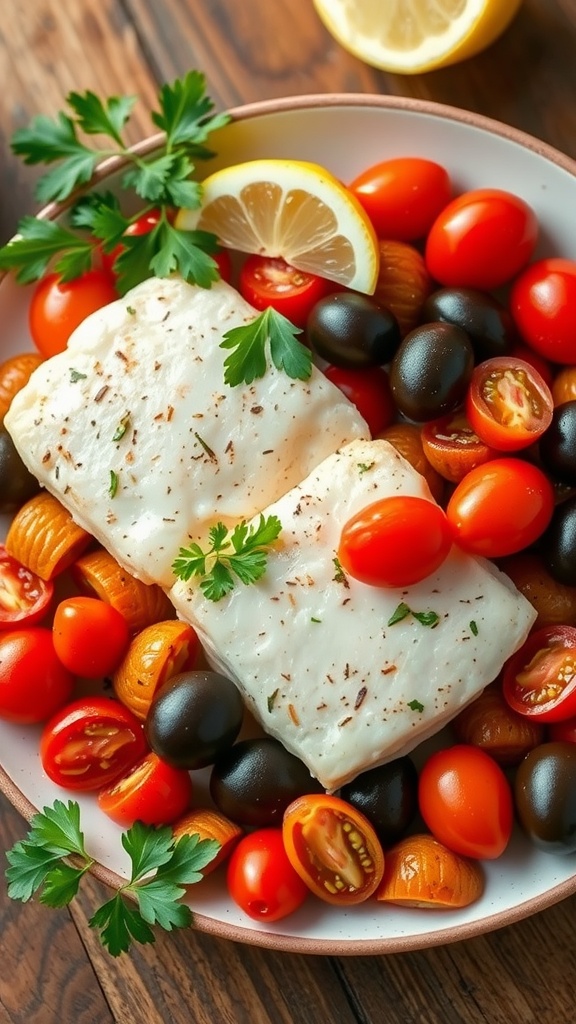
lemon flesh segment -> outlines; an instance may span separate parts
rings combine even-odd
[[[200,211],[180,210],[176,218],[175,227],[186,230],[196,229],[214,233],[224,247],[271,257],[281,257],[298,270],[315,274],[362,292],[373,294],[378,276],[379,252],[375,232],[363,208],[338,180],[322,167],[307,162],[269,159],[248,162],[221,169],[203,181],[203,202]]]
[[[523,0],[388,0],[384,3],[380,0],[314,0],[316,10],[327,28],[342,46],[364,61],[384,70],[402,73],[416,73],[447,65],[472,56],[492,44],[508,26],[518,11]]]

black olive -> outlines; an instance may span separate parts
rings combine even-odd
[[[19,454],[10,435],[3,424],[0,428],[0,513],[9,513],[18,509],[40,490],[40,485],[36,478],[28,471]]]
[[[284,812],[293,800],[305,794],[324,791],[298,758],[286,750],[279,741],[271,737],[241,740],[218,758],[211,772],[210,785],[210,794],[218,809],[229,818],[240,825],[261,827],[281,823]]]
[[[333,365],[344,368],[359,369],[388,363],[396,352],[401,338],[398,323],[393,315],[366,296],[355,293],[340,293],[322,298],[312,309],[307,320],[307,338],[313,350],[321,357]]]
[[[540,439],[539,448],[541,461],[544,468],[560,482],[570,485],[576,485],[576,399],[557,406],[554,410],[551,424]]]
[[[145,734],[151,749],[171,765],[190,770],[213,764],[219,753],[233,744],[240,730],[243,718],[243,702],[238,690],[232,681],[219,673],[208,671],[192,671],[178,674],[166,681],[154,695],[145,724]]]
[[[402,342],[392,362],[390,370],[390,385],[398,408],[407,418],[419,422],[439,418],[457,409],[464,399],[474,366],[474,356],[471,343],[466,333],[458,327],[446,323],[436,322],[420,326],[409,333]]]
[[[550,853],[566,854],[576,852],[576,744],[568,742],[548,742],[540,745],[527,754],[518,768],[515,781],[515,801],[520,822],[524,830],[535,845]]]
[[[552,577],[556,582],[570,586],[576,586],[576,497],[570,497],[555,507],[550,524],[539,541],[539,546],[544,564]]]
[[[505,306],[494,297],[480,290],[471,288],[442,288],[431,294],[426,300],[422,309],[421,318],[422,322],[441,321],[450,323],[463,329],[470,338],[477,362],[490,358],[509,354],[520,340],[512,316]]]
[[[415,817],[418,807],[418,775],[415,765],[409,757],[405,756],[381,766],[368,770],[340,789],[341,796],[366,816],[373,826],[383,846],[391,845],[403,836]]]

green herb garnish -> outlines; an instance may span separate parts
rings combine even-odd
[[[401,602],[397,607],[386,625],[391,626],[410,616],[414,618],[423,626],[432,628],[436,626],[440,620],[438,614],[432,610],[421,612],[412,610],[406,603]]]
[[[123,438],[130,424],[130,414],[126,414],[126,415],[122,417],[118,424],[112,437],[112,441],[116,442]]]
[[[474,620],[470,620],[469,627],[471,632],[474,636],[478,636],[478,628],[477,624]]]
[[[87,375],[71,367],[70,370],[70,382],[74,383],[87,378]]]
[[[296,338],[303,331],[296,327],[285,317],[272,308],[268,308],[248,324],[230,329],[224,336],[220,347],[231,350],[224,362],[225,373],[224,377],[225,383],[233,387],[244,383],[248,384],[264,376],[269,365],[267,351],[272,362],[277,369],[284,372],[293,379],[306,380],[310,378],[312,370],[312,352]]]
[[[416,699],[414,699],[406,703],[409,709],[422,713],[424,710],[424,705]]]
[[[244,520],[230,531],[221,521],[209,530],[210,547],[206,552],[196,543],[181,549],[172,566],[173,571],[178,578],[186,582],[194,576],[201,577],[200,587],[205,596],[211,601],[218,601],[235,587],[235,576],[245,585],[253,584],[263,576],[266,570],[267,558],[266,548],[278,538],[282,527],[279,519],[273,515],[266,518],[261,514],[258,524],[249,526]]]
[[[119,476],[115,471],[111,470],[110,472],[108,492],[110,497],[113,498],[116,496],[118,490],[119,480]]]
[[[220,847],[215,840],[202,840],[196,835],[183,835],[176,842],[171,827],[153,828],[137,822],[121,836],[121,842],[131,861],[131,877],[106,904],[98,909],[88,924],[100,932],[100,940],[113,957],[128,951],[133,940],[146,944],[156,941],[152,926],[157,925],[169,931],[176,927],[187,927],[193,922],[190,908],[180,902],[186,886],[202,879],[201,870],[214,858]],[[82,877],[95,863],[86,851],[80,825],[80,810],[77,802],[55,800],[54,805],[33,816],[27,838],[16,843],[6,854],[9,864],[6,874],[9,898],[26,902],[39,891],[40,902],[51,907],[67,906],[78,892]],[[74,856],[73,865],[66,859]]]
[[[202,198],[202,186],[193,179],[196,161],[214,155],[204,146],[211,132],[229,122],[229,114],[212,115],[213,103],[205,94],[205,77],[196,70],[162,87],[158,96],[159,109],[151,114],[153,123],[165,134],[159,148],[146,156],[132,152],[122,136],[135,102],[135,96],[113,97],[102,100],[91,91],[67,95],[67,110],[53,119],[43,115],[34,118],[29,126],[14,133],[11,149],[29,165],[45,164],[51,167],[37,182],[36,197],[42,203],[65,200],[89,182],[98,164],[106,157],[120,155],[130,164],[120,180],[121,191],[135,193],[142,200],[140,208],[130,216],[123,214],[119,200],[110,193],[94,192],[79,199],[72,207],[66,224],[24,216],[18,226],[18,235],[0,250],[0,270],[15,269],[18,282],[29,283],[40,279],[50,267],[67,282],[92,268],[95,238],[106,254],[121,247],[114,263],[120,294],[152,275],[164,277],[177,270],[186,280],[207,287],[220,276],[211,254],[217,251],[217,238],[207,232],[178,230],[171,224],[170,211],[175,208],[199,209]],[[126,236],[126,228],[153,210],[158,211],[158,222],[148,233]],[[105,136],[109,144],[107,148],[92,148],[81,136]]]

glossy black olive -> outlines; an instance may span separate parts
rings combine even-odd
[[[390,367],[390,384],[398,409],[409,419],[420,422],[441,417],[457,409],[464,399],[474,366],[474,356],[471,343],[466,333],[458,327],[446,323],[436,322],[420,326],[408,334],[402,342]]]
[[[15,447],[10,435],[4,426],[0,426],[0,513],[9,513],[18,509],[28,500],[40,491],[40,485],[34,476],[28,471]]]
[[[576,851],[576,744],[565,742],[549,742],[534,748],[523,760],[518,768],[515,781],[515,799],[519,820],[524,830],[535,845],[549,853],[568,854]]]
[[[576,400],[561,404],[554,409],[551,425],[542,436],[539,444],[540,456],[543,467],[560,482],[570,485],[576,485]]]
[[[145,734],[150,747],[160,757],[174,766],[191,770],[213,764],[218,755],[233,744],[241,728],[244,708],[240,693],[232,681],[219,673],[208,671],[192,671],[178,674],[166,681],[154,696],[145,724]]]
[[[471,341],[477,363],[489,358],[509,354],[519,341],[518,334],[512,316],[503,304],[489,294],[479,290],[470,288],[442,288],[431,294],[424,303],[421,315],[422,322],[441,321],[453,324],[466,331]]]
[[[321,358],[338,367],[357,369],[389,363],[400,343],[400,331],[395,316],[366,296],[355,293],[339,293],[322,298],[312,309],[307,322],[307,338],[312,348]]]
[[[405,756],[384,765],[368,770],[340,789],[341,796],[366,816],[373,826],[383,846],[390,846],[403,836],[415,817],[418,807],[418,775],[415,765],[409,757]]]
[[[261,827],[280,824],[285,810],[294,799],[305,794],[324,791],[299,759],[287,751],[281,743],[271,736],[240,741],[218,758],[211,772],[210,785],[210,794],[218,809],[226,816],[240,825]]]
[[[560,583],[570,586],[576,586],[576,497],[570,497],[556,506],[550,524],[540,540],[539,546],[545,566],[553,579]]]

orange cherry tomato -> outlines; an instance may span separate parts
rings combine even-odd
[[[282,830],[285,849],[291,864],[312,892],[326,902],[334,904],[356,904],[369,898],[379,886],[384,872],[384,854],[374,829],[365,816],[341,798],[327,794],[312,794],[297,798],[285,811]]]
[[[471,469],[483,464],[496,456],[496,452],[480,439],[471,427],[463,413],[458,413],[425,423],[422,428],[421,437],[425,456],[436,471],[449,482],[458,483]]]
[[[191,804],[193,789],[190,775],[187,771],[173,767],[162,760],[154,753],[150,753],[130,769],[119,779],[98,793],[98,806],[112,820],[123,828],[128,828],[137,820],[152,826],[171,824],[185,814]]]
[[[486,444],[500,451],[511,452],[527,447],[534,442],[547,430],[552,420],[554,405],[551,392],[541,375],[530,363],[507,355],[486,360],[475,367],[468,390],[466,404],[466,414],[473,430]]]
[[[33,341],[42,355],[47,358],[65,350],[71,333],[87,316],[118,298],[113,278],[105,270],[91,270],[69,282],[64,282],[55,274],[49,274],[38,283],[32,296],[29,312],[29,325]]]
[[[129,629],[125,619],[113,606],[95,597],[78,596],[62,600],[56,608],[53,625],[54,645],[58,656],[64,665],[76,675],[94,679],[109,675],[117,668],[127,649],[130,639]]]

